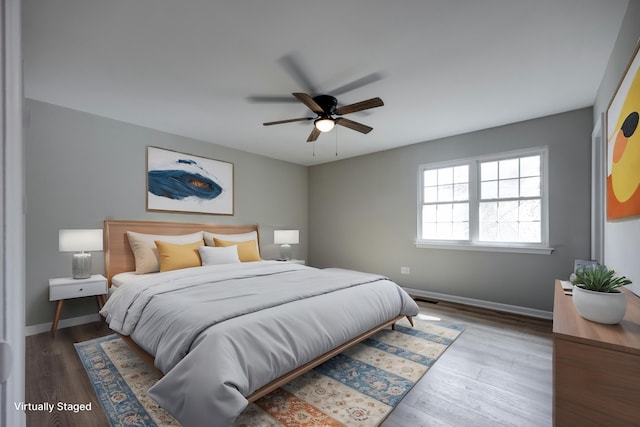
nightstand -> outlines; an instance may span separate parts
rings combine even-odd
[[[54,320],[51,332],[54,337],[55,335],[64,300],[68,299],[91,296],[96,296],[99,309],[106,301],[106,297],[108,290],[107,279],[98,273],[86,279],[75,279],[70,277],[62,278],[49,279],[49,301],[58,301]]]

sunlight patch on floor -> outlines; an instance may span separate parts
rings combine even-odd
[[[418,314],[416,317],[419,319],[423,320],[436,321],[441,321],[441,318],[434,316],[427,315],[423,314]]]

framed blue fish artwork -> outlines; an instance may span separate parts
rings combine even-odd
[[[230,215],[234,215],[234,165],[231,163],[149,146],[147,150],[147,210],[154,211],[168,211]]]

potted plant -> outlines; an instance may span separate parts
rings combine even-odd
[[[595,322],[609,324],[618,324],[624,317],[627,304],[625,294],[618,289],[622,286],[632,284],[630,280],[623,276],[617,276],[614,270],[602,266],[598,266],[594,268],[584,268],[577,271],[573,280],[573,301],[577,311],[582,317]]]

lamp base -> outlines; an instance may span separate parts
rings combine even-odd
[[[280,259],[285,260],[290,260],[291,258],[291,254],[292,250],[290,244],[282,244],[280,247]]]
[[[73,254],[72,261],[72,277],[75,279],[85,279],[91,277],[91,254],[82,252]]]

